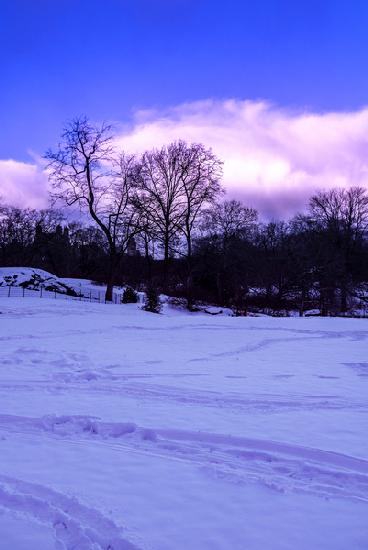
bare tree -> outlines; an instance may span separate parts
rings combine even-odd
[[[334,252],[332,256],[334,263],[334,271],[339,280],[342,313],[347,310],[347,299],[351,256],[357,243],[368,229],[368,196],[365,189],[358,187],[352,187],[348,189],[338,188],[327,191],[321,191],[311,198],[309,206],[311,216],[314,222],[326,231],[329,237],[329,243]]]
[[[0,238],[3,243],[16,243],[23,248],[31,244],[34,238],[35,228],[40,217],[39,213],[35,210],[27,208],[23,209],[11,206],[3,206],[0,211]]]
[[[142,230],[137,239],[138,250],[141,250],[144,254],[147,272],[147,279],[149,284],[151,284],[152,276],[152,270],[153,262],[155,258],[155,250],[157,242],[156,229],[150,216],[148,216],[146,212],[140,210],[140,223],[142,227]]]
[[[211,149],[207,149],[201,144],[195,144],[187,145],[184,141],[180,141],[173,145],[175,156],[179,159],[180,173],[180,180],[182,184],[184,194],[183,207],[183,214],[179,221],[179,231],[184,235],[186,244],[187,274],[186,289],[188,309],[191,309],[193,305],[192,289],[193,285],[192,262],[192,245],[193,233],[197,226],[201,216],[205,208],[214,203],[219,194],[223,191],[220,184],[220,180],[222,176],[222,163],[213,153]]]
[[[78,205],[82,211],[86,211],[105,235],[109,257],[109,265],[106,296],[106,301],[111,301],[116,270],[118,265],[128,246],[129,242],[140,230],[137,213],[132,206],[131,196],[135,180],[136,163],[133,156],[122,155],[117,159],[113,144],[112,126],[103,124],[99,127],[93,125],[84,117],[75,119],[67,125],[62,135],[62,141],[56,152],[50,150],[45,154],[49,162],[48,167],[49,177],[54,189],[53,198],[62,201],[68,206]]]
[[[244,237],[251,234],[256,227],[258,217],[258,213],[255,209],[245,206],[239,200],[227,200],[215,204],[214,207],[206,211],[204,219],[204,228],[221,237],[223,249],[225,249],[229,240],[235,237]]]
[[[250,239],[255,231],[257,226],[258,213],[255,209],[244,206],[240,201],[234,200],[228,200],[215,204],[204,212],[202,227],[205,233],[213,239],[217,241],[219,250],[219,260],[217,268],[217,293],[220,303],[224,303],[224,290],[226,274],[229,270],[230,259],[232,256],[232,247],[233,243],[242,240]]]
[[[354,239],[368,228],[368,196],[366,190],[360,187],[352,187],[348,189],[340,188],[335,188],[328,191],[321,191],[315,195],[310,200],[310,211],[315,220],[327,227],[331,227],[339,231],[342,231]]]
[[[42,227],[43,231],[48,232],[56,231],[56,227],[62,225],[65,221],[65,216],[63,212],[57,209],[51,208],[43,209],[35,212],[36,225]]]
[[[269,303],[275,297],[279,303],[283,300],[284,292],[288,289],[290,268],[289,264],[291,260],[291,251],[289,246],[290,234],[290,229],[287,223],[283,221],[272,221],[267,224],[259,226],[256,239],[259,249],[259,276],[266,291],[266,298]],[[276,296],[274,296],[274,289],[278,290]]]
[[[163,246],[164,260],[164,288],[168,283],[168,276],[169,260],[175,238],[178,234],[182,219],[185,202],[184,191],[181,178],[182,172],[176,144],[165,146],[142,154],[139,178],[139,191],[136,195],[135,200],[136,205],[151,226],[158,241]]]
[[[182,237],[185,241],[188,271],[187,284],[188,304],[190,308],[191,300],[191,272],[192,244],[193,232],[196,226],[203,208],[213,202],[221,189],[219,181],[222,174],[221,163],[210,150],[199,144],[193,144],[189,145],[183,141],[177,141],[160,149],[144,153],[142,157],[140,175],[140,189],[137,195],[136,202],[156,238],[162,244],[164,255],[164,286],[167,287],[168,279],[168,270],[170,254],[177,252],[179,247],[175,248]]]
[[[23,209],[12,206],[4,206],[0,208],[0,245],[1,255],[0,260],[5,262],[5,250],[7,250],[8,260],[18,265],[28,265],[33,262],[35,249],[34,244],[37,233],[41,230],[49,233],[56,230],[63,220],[63,216],[61,212],[49,209],[43,210],[38,210],[27,208]]]

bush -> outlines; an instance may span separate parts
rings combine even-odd
[[[132,303],[137,303],[138,301],[138,296],[137,294],[133,288],[129,286],[125,288],[121,299],[121,303],[125,304]]]
[[[146,311],[154,313],[160,313],[162,308],[162,305],[160,301],[159,295],[156,288],[152,287],[149,287],[146,292],[146,295],[143,308]]]

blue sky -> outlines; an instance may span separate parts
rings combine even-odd
[[[29,149],[41,152],[56,139],[65,120],[83,112],[94,119],[129,120],[134,109],[172,106],[184,102],[210,98],[266,99],[284,108],[306,108],[318,111],[355,109],[367,104],[368,80],[368,1],[299,0],[237,1],[231,0],[0,0],[0,47],[2,82],[0,89],[0,157],[26,160]]]

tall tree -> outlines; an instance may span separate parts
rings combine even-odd
[[[73,120],[64,130],[61,143],[56,151],[49,150],[47,153],[49,177],[54,189],[53,198],[64,202],[68,206],[78,205],[82,211],[86,211],[105,236],[109,257],[109,263],[106,294],[105,299],[111,302],[116,271],[120,261],[127,249],[130,239],[140,231],[137,213],[132,205],[131,198],[135,180],[136,163],[133,156],[123,155],[117,159],[113,144],[112,128],[108,125],[94,126],[84,116]]]
[[[204,208],[214,201],[221,190],[220,181],[222,173],[222,164],[212,152],[201,144],[188,144],[181,140],[159,149],[147,152],[142,156],[140,175],[140,187],[136,202],[163,248],[164,256],[164,286],[168,284],[168,269],[170,255],[180,240],[184,239],[185,243],[187,266],[187,287],[188,307],[191,307],[192,269],[192,245],[193,233],[198,223],[200,215]]]
[[[164,287],[167,288],[168,280],[169,259],[173,251],[173,243],[178,234],[183,214],[183,209],[185,204],[184,191],[182,184],[180,160],[175,143],[160,149],[156,149],[143,153],[141,160],[139,178],[139,190],[136,194],[135,203],[137,207],[153,229],[155,236],[163,248],[164,260]]]
[[[180,170],[180,179],[182,183],[183,191],[183,213],[182,217],[179,221],[179,230],[184,235],[186,246],[186,257],[187,271],[186,284],[187,304],[189,310],[193,305],[193,281],[192,248],[193,233],[197,227],[204,209],[215,202],[216,199],[222,191],[220,181],[222,174],[222,163],[213,153],[211,149],[207,149],[201,144],[194,144],[188,145],[182,141],[178,141],[174,146],[175,155],[179,158]]]

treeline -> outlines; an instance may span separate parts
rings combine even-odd
[[[179,141],[160,149],[149,151],[138,157],[118,152],[110,126],[95,127],[85,119],[76,119],[65,129],[58,150],[47,153],[49,175],[53,188],[53,200],[65,205],[81,209],[87,223],[68,223],[58,209],[39,211],[2,207],[0,218],[0,265],[28,266],[39,267],[64,277],[84,277],[107,283],[107,299],[111,299],[113,284],[128,284],[136,288],[155,288],[173,296],[185,298],[188,308],[192,309],[199,300],[233,308],[239,314],[245,314],[253,309],[274,311],[319,309],[322,315],[345,313],[349,310],[358,288],[368,282],[368,197],[364,189],[358,187],[321,191],[311,198],[304,214],[284,222],[260,223],[257,211],[234,200],[225,200],[221,186],[222,164],[211,151],[200,144],[189,144]]]

